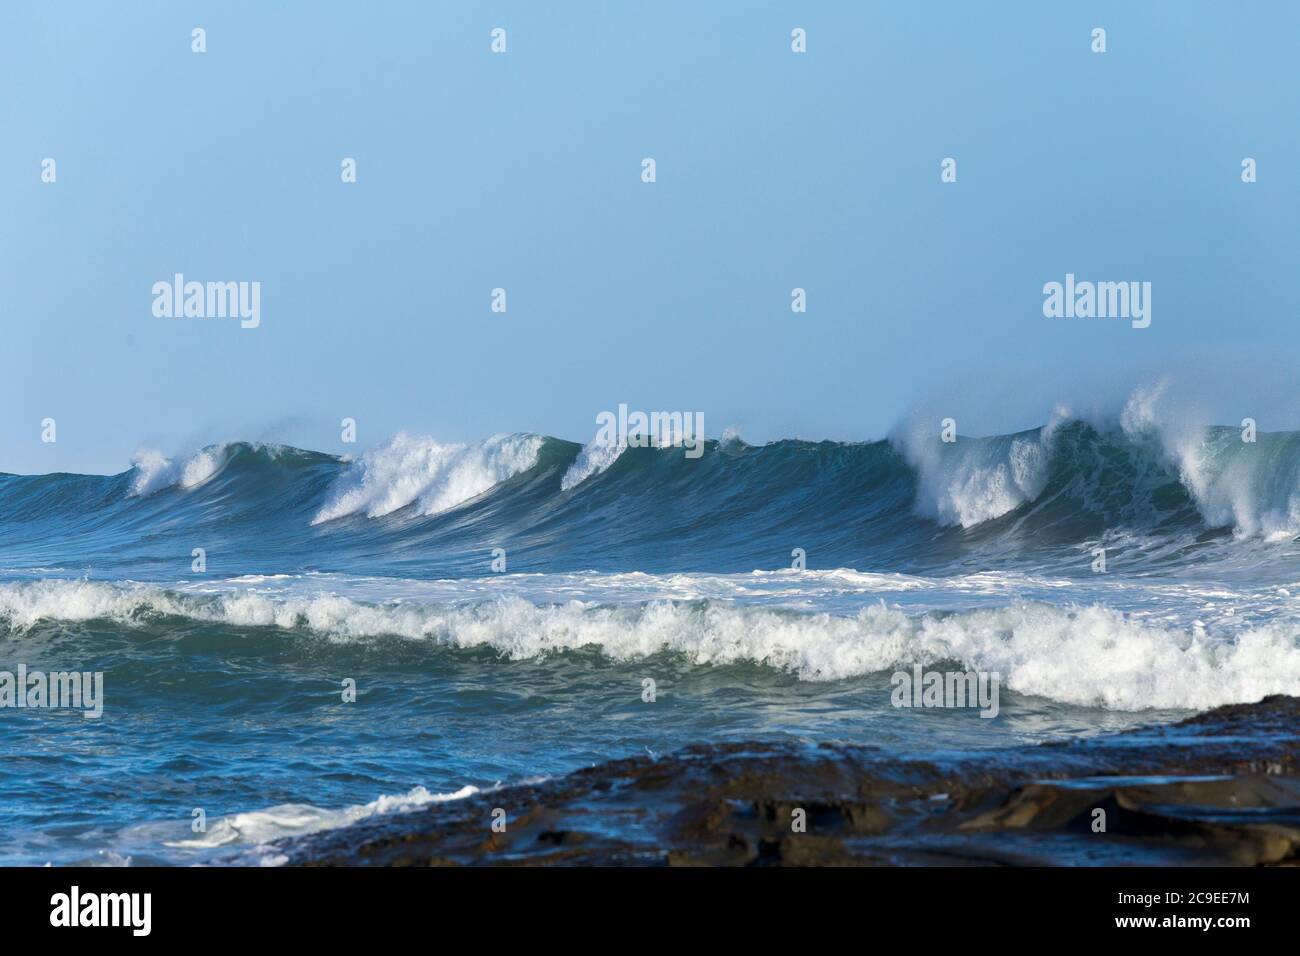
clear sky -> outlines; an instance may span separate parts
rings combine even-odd
[[[362,448],[403,430],[461,442],[508,430],[590,439],[601,409],[701,410],[710,436],[734,424],[746,439],[879,437],[919,402],[952,412],[964,433],[983,434],[1042,424],[1055,400],[1114,402],[1132,379],[1171,373],[1226,424],[1254,414],[1263,428],[1296,426],[1300,331],[1295,285],[1300,262],[1300,5],[1287,3],[654,2],[76,3],[14,1],[0,7],[0,470],[120,472],[142,446],[177,452],[212,440],[274,440],[341,453],[338,420],[356,418]],[[1042,285],[1070,272],[1082,279],[1151,281],[1153,324],[1044,318]],[[261,325],[154,317],[151,285],[178,272],[190,279],[261,282]],[[357,159],[358,183],[340,182],[342,158]],[[507,289],[508,312],[489,311],[492,288]],[[790,312],[792,288],[807,289],[807,313]],[[507,30],[507,53],[490,52],[492,28]],[[1241,182],[1242,158],[1257,160],[1258,183]],[[957,183],[940,182],[943,158],[957,159]],[[807,54],[791,52],[792,28],[807,30]],[[192,28],[206,29],[207,53],[191,53]],[[1106,28],[1107,53],[1091,52],[1093,27]],[[57,443],[40,442],[45,417],[57,420]],[[641,182],[642,158],[656,159],[657,182]],[[57,182],[40,181],[45,157],[57,160]]]

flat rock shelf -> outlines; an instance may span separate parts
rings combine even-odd
[[[1002,865],[1296,865],[1300,860],[1300,697],[1273,696],[1254,704],[1222,707],[1175,724],[1083,739],[981,752],[901,755],[872,747],[763,743],[692,746],[666,756],[616,760],[533,785],[507,787],[410,813],[371,818],[350,827],[282,841],[274,848],[292,865],[601,865],[605,866]],[[505,832],[493,830],[494,810],[505,811]]]

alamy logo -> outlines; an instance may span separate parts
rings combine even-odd
[[[0,708],[43,709],[69,709],[82,710],[84,719],[97,719],[103,715],[103,672],[54,672],[28,671],[26,664],[19,664],[16,672],[0,671]]]
[[[56,927],[130,927],[136,937],[148,936],[151,931],[151,893],[81,893],[77,885],[73,885],[68,893],[54,894],[51,898],[50,925]]]
[[[999,691],[1000,677],[999,673],[974,671],[956,672],[924,671],[920,664],[914,664],[912,672],[898,671],[891,676],[891,704],[898,708],[980,708],[980,718],[995,718],[999,712]]]
[[[602,410],[596,417],[597,430],[596,443],[609,447],[685,447],[685,458],[697,459],[702,456],[704,449],[704,424],[702,412],[629,412],[627,404],[619,404],[617,413]]]
[[[1076,281],[1074,273],[1066,273],[1064,284],[1051,280],[1043,286],[1044,301],[1043,315],[1050,318],[1108,318],[1131,319],[1132,328],[1147,328],[1151,322],[1151,282],[1126,281],[1110,282]]]
[[[153,303],[152,310],[154,317],[171,318],[239,318],[241,327],[246,329],[257,328],[260,324],[260,281],[212,281],[206,282],[186,281],[182,273],[176,273],[171,282],[159,281],[152,285]]]

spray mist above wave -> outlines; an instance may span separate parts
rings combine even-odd
[[[944,441],[914,425],[896,435],[895,440],[909,464],[918,474],[916,512],[943,525],[957,524],[967,528],[1001,516],[1037,499],[1042,494],[1050,476],[1052,438],[1059,425],[1070,417],[1063,409],[1058,409],[1051,422],[1043,428],[1013,435]]]
[[[168,487],[195,488],[210,480],[220,469],[227,457],[227,446],[215,445],[203,449],[186,458],[172,459],[155,450],[141,450],[132,459],[133,477],[129,494],[135,497],[144,497]]]
[[[331,593],[275,595],[249,589],[208,596],[147,586],[75,581],[43,581],[0,585],[0,617],[12,632],[27,632],[42,622],[107,620],[131,628],[174,627],[166,618],[241,627],[273,627],[346,643],[397,637],[460,650],[487,649],[510,661],[543,660],[549,655],[589,649],[620,663],[666,652],[682,655],[695,665],[760,664],[809,681],[840,680],[888,672],[916,663],[958,662],[971,670],[999,673],[1008,690],[1072,704],[1127,710],[1179,708],[1198,709],[1256,700],[1273,693],[1300,695],[1300,654],[1292,621],[1260,622],[1232,631],[1172,627],[1101,606],[1057,606],[1021,602],[957,612],[909,614],[878,602],[844,615],[709,600],[659,600],[614,606],[583,601],[537,604],[516,595],[474,602],[369,604]]]
[[[1116,419],[1081,420],[1059,405],[1047,426],[1016,434],[945,441],[917,421],[897,430],[891,440],[917,475],[916,514],[942,524],[969,529],[1059,496],[1067,496],[1081,508],[1137,524],[1158,522],[1157,491],[1175,481],[1183,488],[1207,528],[1231,528],[1235,536],[1287,539],[1300,534],[1300,433],[1252,433],[1233,427],[1199,425],[1170,411],[1165,404],[1166,384],[1136,389]]]
[[[311,522],[317,524],[360,512],[372,518],[390,514],[414,503],[420,514],[428,516],[444,512],[485,492],[497,484],[535,466],[545,438],[530,434],[498,435],[474,444],[441,444],[429,438],[415,437],[402,433],[386,443],[368,451],[338,478],[326,501]]]
[[[1209,527],[1231,527],[1237,536],[1285,539],[1300,533],[1300,435],[1294,433],[1258,434],[1249,442],[1242,439],[1249,433],[1246,428],[1224,427],[1199,428],[1173,418],[1161,408],[1168,385],[1163,382],[1153,387],[1138,389],[1126,405],[1119,424],[1130,441],[1156,446],[1195,501],[1199,511]]]

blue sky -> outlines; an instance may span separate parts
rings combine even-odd
[[[736,424],[747,439],[880,437],[917,405],[955,415],[963,433],[981,434],[1041,424],[1055,401],[1117,403],[1133,381],[1168,374],[1223,423],[1254,415],[1263,429],[1297,426],[1300,95],[1295,69],[1300,7],[1278,3],[513,3],[39,3],[0,7],[0,471],[122,471],[138,447],[177,451],[219,439],[275,440],[341,453],[339,419],[356,418],[363,447],[405,430],[454,441],[527,430],[585,441],[601,409],[702,410],[710,435]],[[262,326],[154,317],[150,287],[179,271],[191,279],[262,282]],[[1153,283],[1152,325],[1044,318],[1041,286],[1065,276]],[[340,183],[341,158],[357,158],[358,183]],[[791,288],[807,288],[808,313],[790,312]],[[492,288],[507,288],[508,313],[489,311]],[[790,52],[791,28],[807,29],[808,53]],[[492,28],[507,29],[508,53],[490,53]],[[940,183],[940,160],[957,159],[958,182]],[[194,26],[206,28],[208,53],[189,51]],[[1257,159],[1259,182],[1240,182],[1245,156]],[[641,182],[641,158],[656,158],[657,183]],[[39,441],[44,417],[58,421],[58,442]],[[1091,53],[1090,32],[1107,29],[1107,53]],[[40,182],[44,157],[57,160],[57,183]]]

